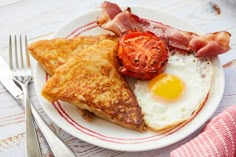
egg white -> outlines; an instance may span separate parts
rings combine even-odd
[[[134,88],[134,93],[136,97],[144,115],[144,119],[147,126],[155,130],[161,130],[171,128],[187,120],[192,117],[193,113],[199,110],[206,100],[206,99],[211,87],[212,78],[214,73],[214,69],[210,58],[200,58],[196,57],[192,54],[186,54],[176,51],[172,50],[171,54],[170,54],[167,66],[164,72],[177,76],[185,83],[185,88],[183,94],[179,99],[172,101],[167,101],[159,100],[156,96],[152,94],[148,86],[149,81],[143,81],[139,80],[135,83]]]

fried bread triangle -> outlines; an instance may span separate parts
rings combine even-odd
[[[82,109],[85,109],[93,113],[98,116],[128,128],[140,131],[144,130],[144,122],[142,113],[135,96],[131,90],[128,84],[119,72],[118,69],[118,62],[116,54],[117,45],[116,41],[107,39],[100,42],[81,51],[67,62],[58,68],[53,76],[49,78],[42,90],[42,95],[47,99],[52,102],[57,100],[61,100],[75,105]]]
[[[93,36],[79,36],[71,39],[61,38],[57,38],[49,40],[41,40],[33,43],[28,46],[28,49],[31,54],[38,62],[51,77],[54,74],[56,69],[65,63],[71,58],[82,50],[87,48],[88,47],[101,41],[107,39],[116,40],[118,39],[114,36],[107,34],[101,34],[103,35]],[[73,50],[78,50],[76,51]]]
[[[56,69],[68,61],[68,60],[81,51],[94,44],[101,42],[102,40],[109,39],[116,41],[117,41],[117,37],[112,35],[106,34],[100,34],[102,35],[92,36],[80,36],[70,39],[62,38],[58,38],[46,40],[42,40],[31,43],[28,47],[28,49],[30,53],[38,62],[45,71],[51,76],[55,73]],[[94,115],[86,110],[84,110],[80,109],[79,112],[87,121],[91,121],[93,119]]]

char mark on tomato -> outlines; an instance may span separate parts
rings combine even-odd
[[[168,58],[168,48],[166,44],[159,38],[154,34],[150,32],[131,32],[131,31],[122,36],[119,43],[118,56],[121,63],[120,72],[124,74],[135,78],[144,80],[153,78],[155,76],[163,71],[166,65]]]

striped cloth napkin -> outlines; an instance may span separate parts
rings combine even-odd
[[[210,120],[208,124],[206,125],[202,131],[197,137],[176,149],[170,153],[170,157],[236,157],[236,106],[233,106],[226,109],[220,114],[214,118]]]

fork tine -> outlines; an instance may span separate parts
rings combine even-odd
[[[9,60],[10,68],[12,71],[13,67],[12,54],[12,43],[11,34],[9,37]]]
[[[27,50],[27,38],[26,34],[25,37],[20,36],[20,39],[18,45],[17,43],[16,36],[15,37],[15,44],[13,38],[10,34],[9,39],[9,63],[11,68],[12,76],[13,79],[18,86],[20,86],[23,92],[23,96],[21,99],[17,97],[17,99],[20,103],[25,104],[25,109],[26,131],[26,153],[28,157],[42,157],[42,153],[39,145],[36,131],[34,127],[30,101],[29,96],[28,86],[30,81],[32,77],[32,75],[30,67],[30,59],[29,54]],[[57,136],[44,121],[38,113],[32,104],[33,114],[33,116],[35,116],[36,123],[38,124],[39,128],[45,136],[44,137],[48,138],[47,141],[52,150],[56,157],[57,156],[67,156],[74,157],[76,156]],[[17,57],[17,44],[19,47],[18,50],[20,56],[19,61],[20,65],[24,64],[24,69],[23,67],[19,68],[19,67],[15,65],[18,64]],[[54,146],[55,142],[56,142],[58,146]],[[14,52],[13,52],[15,48],[15,54],[13,54]],[[65,149],[62,151],[60,150]]]
[[[25,47],[24,43],[27,44],[24,40],[21,35],[17,38],[15,34],[15,36],[14,47],[11,47],[10,50],[11,52],[14,48],[15,50],[15,54],[12,54],[11,58],[12,66],[12,74],[13,78],[20,86],[23,92],[23,102],[22,102],[25,106],[25,110],[26,128],[26,132],[27,138],[26,136],[27,156],[30,157],[42,157],[42,155],[39,144],[36,131],[34,126],[30,102],[29,97],[28,85],[32,77],[31,74],[31,69],[27,67],[29,61],[23,52]],[[14,42],[10,41],[10,45]],[[18,38],[18,43],[17,41]]]
[[[24,64],[23,53],[22,40],[21,34],[20,36],[20,56],[21,64],[21,68],[24,69]]]
[[[25,34],[25,50],[26,54],[27,66],[29,69],[31,67],[30,62],[30,60],[28,51],[27,46],[28,48],[27,36]]]
[[[18,59],[17,46],[17,39],[15,34],[15,56],[16,68],[18,69],[19,68]]]

